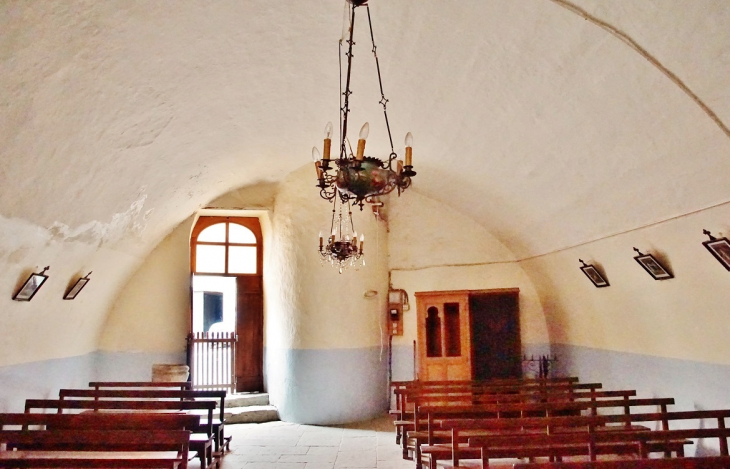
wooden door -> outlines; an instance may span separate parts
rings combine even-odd
[[[427,381],[432,380],[466,380],[471,379],[471,338],[469,320],[469,310],[468,291],[456,291],[454,292],[417,292],[418,361],[419,379]]]
[[[238,337],[236,352],[236,391],[241,392],[263,391],[263,327],[264,323],[262,277],[258,276],[249,276],[247,277],[237,277],[237,321],[236,330]]]
[[[515,289],[471,294],[469,302],[471,316],[473,379],[482,380],[500,378],[518,378],[522,376],[518,296],[520,291]]]

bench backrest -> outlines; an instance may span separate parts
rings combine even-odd
[[[727,438],[730,437],[730,429],[724,428],[713,428],[711,429],[695,429],[661,430],[653,431],[645,430],[608,431],[591,433],[585,432],[563,432],[551,434],[510,435],[506,436],[481,436],[469,438],[469,446],[482,448],[484,458],[489,458],[489,452],[497,448],[543,447],[553,447],[571,445],[586,445],[587,453],[594,459],[596,454],[595,445],[602,443],[637,443],[642,458],[648,457],[647,444],[651,442],[664,442],[700,438],[718,438],[727,442]]]
[[[184,401],[122,400],[60,400],[38,399],[27,399],[25,405],[25,412],[30,414],[32,410],[51,409],[57,410],[57,414],[62,414],[64,410],[121,411],[149,411],[153,412],[166,411],[188,411],[203,410],[207,411],[207,420],[205,424],[205,432],[209,435],[213,435],[213,413],[217,403],[213,401]]]
[[[595,461],[591,462],[539,463],[520,463],[513,466],[514,469],[635,469],[639,468],[644,469],[726,469],[730,467],[730,456],[715,456],[713,457],[673,458],[642,460],[639,465],[636,460]]]
[[[175,451],[187,458],[191,431],[184,430],[148,430],[144,432],[125,430],[66,430],[27,431],[7,430],[0,431],[0,443],[5,443],[8,449],[29,450],[88,451]]]
[[[180,390],[192,390],[192,382],[187,381],[179,382],[145,382],[139,381],[123,382],[101,381],[96,382],[89,382],[89,386],[96,389],[109,388],[138,388],[153,389],[157,388],[161,389],[168,388],[176,388]]]
[[[219,403],[219,417],[221,421],[224,420],[225,408],[225,399],[227,395],[227,391],[223,390],[170,390],[157,389],[135,390],[129,389],[125,390],[119,389],[112,390],[108,389],[101,390],[81,389],[61,389],[58,397],[62,400],[69,398],[120,399],[177,399],[181,400],[204,399],[217,399]]]
[[[200,426],[200,416],[192,414],[160,414],[138,413],[108,413],[95,412],[82,414],[49,414],[27,413],[0,413],[0,430],[9,430],[8,426],[28,428],[30,426],[40,426],[50,429],[89,429],[112,430],[192,430]]]

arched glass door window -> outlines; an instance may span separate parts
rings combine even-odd
[[[249,228],[240,224],[226,220],[216,223],[209,224],[201,229],[194,238],[193,247],[193,272],[197,274],[213,274],[234,275],[259,274],[261,260],[258,236]]]

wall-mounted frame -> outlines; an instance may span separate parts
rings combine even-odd
[[[730,241],[725,237],[717,239],[707,230],[703,230],[703,234],[707,235],[710,239],[702,243],[711,253],[726,269],[730,271]]]
[[[634,249],[638,255],[633,258],[656,280],[661,280],[670,279],[674,277],[672,273],[667,270],[653,255],[641,253],[635,246]]]
[[[39,273],[31,273],[30,275],[23,285],[15,294],[12,299],[18,301],[30,301],[47,279],[49,277],[45,273],[49,270],[49,266],[47,266]]]
[[[587,264],[581,259],[578,260],[583,264],[580,268],[583,272],[591,281],[597,288],[607,287],[611,285],[608,282],[593,264]]]
[[[92,272],[89,272],[86,276],[78,279],[75,283],[65,294],[63,298],[65,300],[73,300],[86,285],[90,280],[89,276],[90,276]]]

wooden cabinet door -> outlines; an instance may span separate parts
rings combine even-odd
[[[417,342],[419,379],[427,381],[440,380],[470,380],[472,374],[469,305],[469,298],[468,291],[458,291],[454,292],[416,292],[418,338]]]

